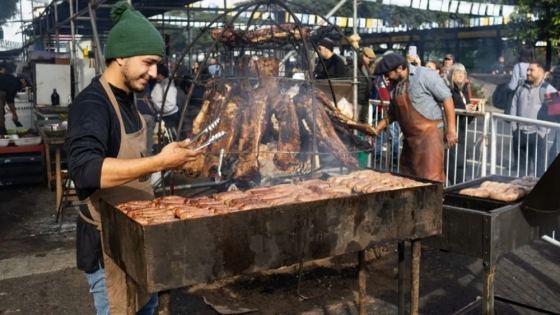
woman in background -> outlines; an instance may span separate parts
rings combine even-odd
[[[467,148],[466,144],[467,136],[467,126],[472,121],[472,117],[468,117],[460,115],[457,121],[457,129],[458,141],[457,146],[449,149],[448,160],[446,164],[448,167],[447,175],[450,184],[457,184],[464,181],[464,169],[465,161],[467,158]],[[467,82],[467,73],[463,64],[459,63],[455,63],[449,70],[449,73],[447,78],[452,95],[452,97],[455,109],[459,109],[469,111],[475,111],[477,106],[472,104],[469,96],[469,88]]]

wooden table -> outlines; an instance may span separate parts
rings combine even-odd
[[[62,173],[61,160],[61,152],[64,142],[64,136],[59,136],[55,137],[49,136],[45,134],[42,128],[37,128],[41,137],[42,137],[45,148],[46,154],[45,156],[46,160],[47,174],[48,186],[51,190],[51,182],[54,177],[55,180],[56,198],[56,202],[57,216],[61,210],[61,205],[63,193]],[[55,151],[55,170],[53,175],[51,163],[50,151],[51,145]]]

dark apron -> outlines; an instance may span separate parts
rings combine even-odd
[[[414,176],[434,181],[445,182],[444,163],[444,143],[443,139],[444,135],[443,128],[438,128],[438,126],[443,120],[429,120],[417,111],[412,104],[408,95],[408,82],[407,82],[402,94],[395,96],[393,100],[396,118],[404,135],[403,148],[400,159],[400,171],[402,174]]]
[[[109,258],[103,250],[104,265],[110,313],[112,315],[119,315],[134,314],[144,306],[152,295],[144,291],[133,281],[129,279],[127,287],[127,278],[126,273],[117,266],[110,257]],[[142,180],[136,180],[117,187],[105,189],[99,189],[84,201],[87,205],[93,221],[80,212],[80,216],[87,222],[96,226],[101,233],[101,219],[99,211],[99,200],[102,199],[112,205],[125,202],[132,200],[153,200],[154,196],[153,191],[149,177]],[[109,97],[117,115],[120,125],[121,141],[117,159],[129,159],[140,158],[145,151],[146,145],[146,124],[139,112],[138,114],[142,122],[142,128],[137,132],[130,134],[126,134],[120,110],[114,95],[105,78],[101,76],[100,81]]]

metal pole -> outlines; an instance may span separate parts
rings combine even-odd
[[[359,113],[358,94],[358,62],[359,54],[357,50],[359,47],[359,43],[357,43],[356,51],[354,49],[353,68],[353,93],[354,115],[354,120],[359,121],[358,117]],[[353,0],[353,34],[357,36],[357,0]],[[358,135],[357,130],[354,130],[354,135]],[[367,106],[367,104],[362,104],[363,106]]]
[[[329,18],[335,13],[345,4],[347,0],[341,0],[326,16],[325,14],[325,18]],[[280,63],[283,64],[295,53],[295,50],[293,50],[286,54],[286,55],[282,60]],[[320,27],[316,27],[316,28],[312,30],[311,34],[312,34]]]
[[[76,47],[75,28],[75,24],[73,19],[70,20],[71,32],[71,42],[72,40],[71,57],[72,71],[74,78],[74,92],[76,95],[79,91],[79,82],[78,73],[76,65]],[[69,15],[72,16],[74,15],[74,11],[73,0],[69,0]]]
[[[60,51],[59,35],[58,18],[57,1],[54,1],[54,8],[55,14],[54,12],[55,18],[55,32],[56,52],[59,53]]]
[[[421,239],[411,240],[412,261],[411,262],[411,279],[410,302],[410,315],[418,315],[419,303],[419,283],[421,247]]]
[[[95,57],[96,55],[96,70],[99,65],[100,72],[103,72],[105,69],[105,64],[103,61],[103,57],[101,49],[101,45],[99,39],[96,22],[96,14],[91,3],[89,3],[88,6],[92,28],[94,42],[96,46]]]
[[[363,250],[358,252],[359,268],[359,273],[358,277],[359,281],[359,315],[366,315],[366,299],[367,295],[366,290],[366,284],[367,276],[365,256],[365,251]]]
[[[405,297],[404,293],[405,263],[405,245],[404,241],[398,242],[398,315],[405,315]]]

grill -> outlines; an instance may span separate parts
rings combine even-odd
[[[427,184],[423,186],[294,204],[237,212],[209,217],[142,226],[108,203],[101,201],[101,210],[105,252],[137,283],[149,292],[158,292],[246,273],[251,273],[343,254],[362,251],[376,245],[408,240],[416,240],[441,233],[443,188],[441,183],[434,183],[414,178]]]
[[[544,235],[560,228],[560,203],[556,193],[552,193],[551,189],[555,188],[555,180],[560,173],[560,159],[557,158],[539,181],[530,194],[524,199],[513,202],[506,202],[474,197],[465,196],[458,193],[461,189],[477,187],[485,181],[509,182],[517,178],[493,175],[449,187],[444,190],[443,221],[442,234],[424,239],[423,244],[428,246],[474,257],[483,260],[483,297],[471,305],[475,308],[478,303],[482,303],[483,314],[494,314],[494,278],[497,259],[504,254],[539,238]]]

